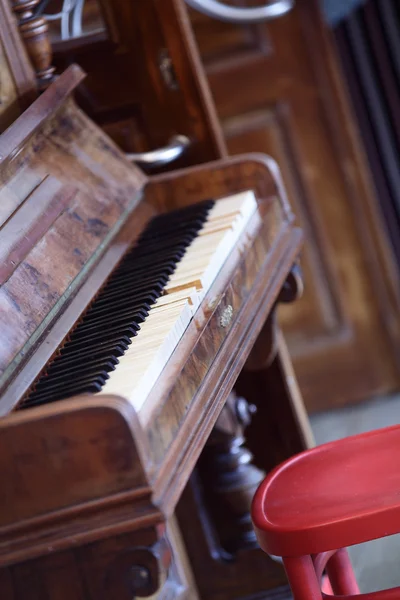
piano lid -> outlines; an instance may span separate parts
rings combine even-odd
[[[78,66],[73,65],[0,136],[0,390],[20,363],[86,277],[106,247],[139,202],[146,177],[140,170],[128,162],[123,154],[103,132],[78,109],[70,96],[85,75]]]

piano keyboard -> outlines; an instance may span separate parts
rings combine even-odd
[[[257,204],[253,192],[245,192],[222,200],[205,202],[155,217],[143,232],[135,246],[129,251],[85,313],[45,372],[36,381],[32,389],[19,408],[30,408],[84,393],[117,394],[131,401],[138,412],[142,407],[150,391],[171,356],[202,301],[256,209]]]

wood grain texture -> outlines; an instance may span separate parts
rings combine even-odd
[[[144,527],[140,532],[125,532],[110,539],[105,539],[89,545],[51,554],[43,558],[28,561],[0,570],[0,588],[3,600],[67,600],[73,598],[77,600],[88,600],[92,598],[103,600],[112,600],[117,589],[120,600],[131,600],[136,591],[132,574],[133,569],[148,569],[151,575],[151,582],[155,589],[163,587],[155,568],[156,558],[153,552],[165,536],[165,526]],[[175,582],[179,586],[179,579]]]
[[[166,526],[145,527],[140,531],[121,534],[110,540],[99,541],[79,548],[54,553],[40,559],[33,559],[8,568],[4,567],[0,569],[0,589],[3,600],[71,600],[87,600],[94,597],[104,600],[112,600],[117,592],[120,600],[131,600],[134,590],[133,569],[151,569],[151,585],[158,590],[153,597],[162,600],[170,598],[178,600],[198,600],[195,586],[176,521],[172,519]],[[166,563],[168,573],[158,573],[156,551],[166,539],[171,551],[171,564]]]
[[[292,206],[305,233],[306,243],[302,261],[307,289],[302,299],[292,307],[284,307],[280,315],[301,387],[309,409],[314,410],[364,399],[399,386],[399,281],[380,212],[348,103],[327,28],[323,23],[315,0],[297,2],[290,14],[266,24],[235,26],[213,20],[191,11],[192,22],[230,154],[259,150],[273,156],[279,163]]]
[[[45,234],[63,211],[73,204],[73,199],[79,190],[71,185],[62,185],[56,178],[46,177],[25,201],[24,199],[22,206],[4,226],[0,228],[0,285],[4,284],[16,268]]]
[[[143,467],[140,443],[141,434],[133,408],[127,402],[117,398],[104,396],[100,399],[78,398],[36,410],[16,413],[0,421],[1,471],[9,483],[2,490],[0,497],[1,512],[0,533],[0,563],[4,564],[34,557],[103,537],[112,529],[115,533],[159,521],[161,516],[150,500],[151,491]]]
[[[104,248],[104,244],[117,232],[130,212],[138,202],[145,177],[126,161],[122,153],[69,100],[69,95],[82,77],[82,72],[76,67],[72,67],[0,137],[0,179],[3,195],[7,198],[5,210],[9,212],[18,206],[1,231],[4,235],[2,243],[9,260],[0,294],[0,325],[2,341],[0,351],[0,370],[3,375],[2,387],[43,333],[44,323],[48,322],[55,307],[61,308],[79,283],[79,273],[93,267]],[[48,190],[47,213],[40,216],[34,215],[40,204],[34,200],[36,193],[44,203],[46,183],[42,183],[43,190],[38,187],[40,180],[51,177]],[[24,231],[18,224],[22,217],[28,239],[24,239]],[[58,195],[62,187],[67,192],[61,199]],[[21,187],[16,182],[24,180],[28,183]]]

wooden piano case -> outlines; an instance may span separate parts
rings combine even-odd
[[[70,96],[84,75],[78,67],[72,65],[0,138],[0,252],[1,256],[0,285],[0,473],[0,588],[2,600],[127,599],[134,597],[197,598],[175,519],[177,504],[214,427],[226,427],[220,420],[236,382],[238,391],[246,390],[261,418],[254,421],[253,451],[255,463],[265,470],[311,443],[305,413],[273,315],[276,302],[293,300],[299,292],[299,280],[292,268],[300,252],[301,236],[285,198],[276,164],[261,155],[249,155],[150,178],[129,163],[112,141],[77,107]],[[114,268],[153,215],[212,197],[217,199],[245,190],[254,190],[259,208],[207,295],[139,413],[123,398],[87,395],[28,410],[18,410],[19,403]],[[247,505],[236,517],[242,522],[246,512],[246,543],[228,552],[216,535],[206,553],[217,585],[201,598],[250,597],[284,581],[280,566],[264,557],[250,534]],[[191,501],[197,514],[201,509],[190,499],[182,501],[178,516],[187,536],[197,531],[199,514],[187,515]],[[244,486],[241,501],[248,500],[262,473],[249,464],[247,471],[257,478]],[[245,572],[252,565],[258,569],[256,579]],[[204,532],[198,531],[198,542],[205,544]],[[205,484],[209,473],[207,467],[202,476]]]

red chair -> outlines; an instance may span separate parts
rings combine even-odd
[[[349,599],[357,595],[357,600],[400,600],[400,587],[361,595],[351,566],[346,547],[400,532],[400,425],[355,436],[320,446],[295,456],[273,470],[261,484],[254,498],[252,509],[252,519],[261,548],[269,554],[282,557],[288,578],[295,600],[319,600],[333,597],[321,591],[321,580],[325,567],[334,594]]]

